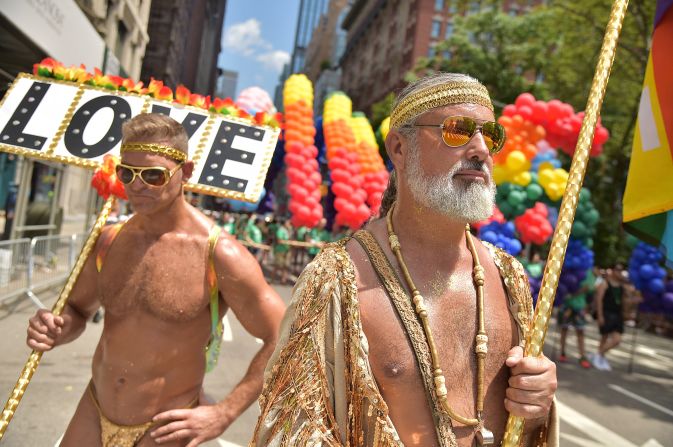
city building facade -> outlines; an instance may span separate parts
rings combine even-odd
[[[344,20],[343,27],[347,31],[346,47],[340,62],[342,70],[341,87],[353,100],[354,109],[369,112],[373,104],[383,99],[391,92],[397,92],[406,85],[405,76],[415,65],[418,58],[435,56],[435,46],[452,35],[455,16],[479,12],[482,8],[493,7],[480,1],[442,0],[356,0]],[[519,14],[540,3],[540,0],[505,0],[500,7],[512,14]]]
[[[141,79],[146,82],[153,78],[160,80],[173,89],[180,83],[194,92],[205,95],[214,95],[218,73],[217,58],[221,49],[221,36],[227,2],[223,0],[161,0],[152,3],[148,28],[150,38],[142,68]]]
[[[106,51],[101,69],[105,72],[131,78],[135,80],[140,78],[142,63],[149,37],[147,31],[151,0],[75,0],[104,40],[106,45]]]
[[[222,98],[230,98],[235,99],[237,86],[238,76],[238,72],[224,69],[220,69],[216,87],[215,96]]]
[[[147,27],[151,0],[59,0],[25,1],[0,0],[0,75],[0,96],[4,95],[11,82],[19,72],[32,72],[33,64],[49,56],[67,66],[84,64],[90,72],[96,67],[110,73],[123,75],[138,79],[148,38]],[[22,227],[41,226],[40,233],[60,234],[62,221],[83,220],[91,207],[93,195],[89,193],[91,174],[90,170],[54,163],[45,163],[0,152],[0,217],[4,217],[0,237],[7,239],[37,234]]]

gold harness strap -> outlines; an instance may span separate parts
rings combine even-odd
[[[412,302],[391,264],[373,235],[368,230],[360,230],[352,236],[359,243],[367,254],[373,268],[391,300],[398,315],[404,326],[405,332],[413,349],[422,377],[427,399],[434,418],[437,437],[442,447],[452,447],[458,445],[453,431],[451,419],[442,411],[436,394],[433,380],[432,365],[429,347],[421,325],[412,306]]]

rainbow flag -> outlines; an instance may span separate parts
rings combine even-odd
[[[626,187],[623,200],[623,220],[627,230],[644,241],[662,248],[666,256],[668,265],[673,267],[673,0],[659,0],[657,4],[652,41],[639,108]]]

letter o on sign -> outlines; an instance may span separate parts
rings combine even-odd
[[[111,151],[121,140],[121,127],[123,122],[127,119],[131,118],[131,108],[128,102],[122,97],[111,95],[106,95],[94,98],[82,105],[73,116],[65,133],[64,138],[64,143],[67,150],[72,154],[78,157],[89,159],[98,157]],[[86,144],[83,139],[84,130],[90,123],[92,118],[96,113],[105,108],[110,108],[114,115],[111,125],[101,140],[92,144]]]

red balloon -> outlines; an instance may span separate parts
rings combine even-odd
[[[562,108],[563,104],[562,102],[556,99],[552,99],[547,103],[548,109],[548,113],[547,117],[549,121],[553,121],[562,117],[563,112]]]
[[[320,173],[321,172],[314,171],[316,172],[311,173],[310,178],[312,181],[318,185],[322,183],[322,177]]]
[[[304,188],[302,186],[296,185],[296,188],[294,188],[295,193],[293,196],[293,198],[301,203],[303,203],[308,195],[308,191]]]
[[[337,169],[335,169],[331,171],[331,178],[333,182],[348,182],[351,177],[351,176],[347,170]]]
[[[531,107],[527,105],[524,105],[518,108],[518,112],[524,120],[532,121],[533,115],[533,111]]]
[[[522,106],[532,106],[535,102],[536,101],[534,96],[530,93],[526,92],[521,94],[516,98],[515,103],[516,106],[519,110],[520,112]]]
[[[509,105],[504,106],[502,114],[505,116],[513,116],[517,114],[517,108],[515,105],[509,104]]]
[[[533,122],[537,124],[541,124],[547,122],[548,108],[547,103],[541,101],[537,101],[532,105],[533,117]]]
[[[595,134],[593,142],[594,145],[602,145],[608,141],[609,137],[609,132],[606,128],[601,126],[597,128]]]
[[[336,197],[334,201],[334,206],[337,211],[342,211],[345,204],[346,202],[347,204],[347,200],[342,197]]]
[[[287,153],[298,153],[302,150],[303,146],[300,142],[294,141],[292,141],[285,146],[285,149]]]
[[[370,211],[369,207],[365,204],[364,203],[357,207],[357,216],[361,222],[363,222],[367,220],[370,216]]]
[[[350,219],[355,215],[357,209],[356,208],[352,203],[348,202],[346,202],[343,207],[342,213],[345,218],[349,220]]]
[[[337,197],[342,197],[346,198],[350,197],[353,193],[353,188],[349,185],[345,183],[341,182],[336,182],[332,184],[332,190]]]
[[[290,182],[296,182],[305,177],[304,173],[299,169],[297,168],[292,167],[288,167],[286,171],[286,175]]]

